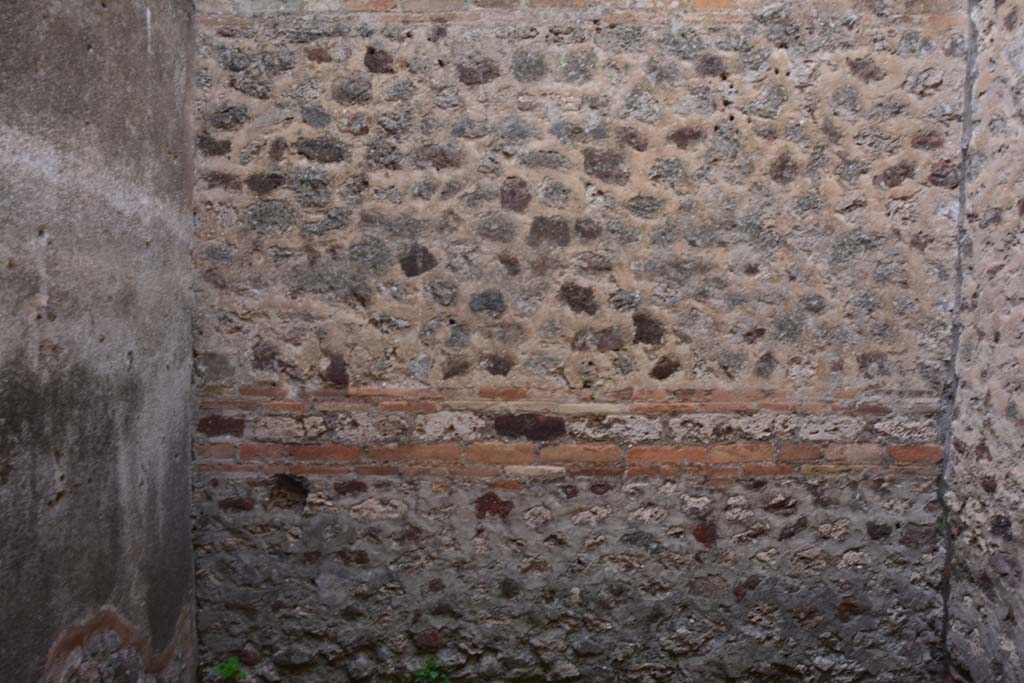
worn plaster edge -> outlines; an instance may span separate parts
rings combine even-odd
[[[106,605],[94,611],[91,615],[63,628],[54,639],[49,649],[45,667],[39,683],[58,683],[62,678],[68,657],[94,635],[106,632],[114,632],[126,646],[131,648],[140,655],[145,673],[158,674],[167,668],[176,653],[184,651],[190,659],[194,650],[194,611],[191,597],[182,607],[177,619],[174,636],[163,651],[154,651],[151,640],[144,630],[124,615],[114,606]]]
[[[958,364],[963,326],[962,317],[964,270],[964,252],[969,244],[967,224],[969,166],[973,128],[975,85],[977,74],[978,32],[974,17],[979,0],[965,0],[967,43],[965,67],[960,154],[961,181],[959,191],[956,242],[954,261],[954,299],[951,314],[951,344],[944,400],[945,404],[940,426],[943,436],[943,457],[938,489],[942,517],[945,552],[941,589],[943,610],[941,640],[941,649],[944,659],[944,675],[947,680],[952,680],[953,659],[949,644],[951,601],[955,544],[950,496],[950,484],[955,465],[954,426],[959,397],[960,381]]]
[[[148,239],[146,220],[154,214],[170,220],[181,228],[176,234],[162,235],[161,239],[171,239],[186,251],[192,242],[191,196],[186,207],[166,202],[138,183],[137,179],[100,167],[86,149],[82,152],[65,151],[41,138],[0,122],[0,171],[17,185],[55,186],[76,191],[99,200],[122,215],[135,220],[122,225],[118,230],[132,233],[140,239]],[[186,182],[191,176],[190,171],[186,176]]]

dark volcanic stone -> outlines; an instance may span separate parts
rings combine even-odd
[[[704,138],[703,130],[693,127],[682,127],[672,132],[667,139],[680,148],[685,149]]]
[[[245,182],[246,186],[253,192],[259,195],[267,194],[281,186],[286,182],[286,177],[280,173],[264,173],[250,175]]]
[[[664,325],[653,316],[648,313],[638,311],[633,314],[634,332],[634,343],[640,343],[649,344],[657,346],[662,343],[664,332]]]
[[[590,315],[594,315],[598,309],[598,305],[595,299],[594,290],[590,287],[583,286],[572,282],[567,282],[560,287],[560,297],[573,311]]]
[[[364,58],[364,64],[370,73],[394,73],[393,58],[387,51],[372,46],[368,46]]]
[[[506,355],[490,355],[484,358],[483,365],[484,369],[489,373],[496,376],[506,376],[511,370],[515,363],[513,359]]]
[[[207,156],[223,156],[229,153],[231,149],[231,144],[230,140],[221,140],[214,138],[207,133],[203,133],[198,136],[197,145],[200,151]]]
[[[680,367],[680,363],[676,358],[669,356],[663,356],[654,365],[650,373],[650,377],[660,380],[665,379],[674,374]]]
[[[505,312],[507,308],[504,298],[501,292],[494,289],[490,289],[478,293],[472,296],[470,303],[470,309],[475,312],[488,312],[498,316]]]
[[[227,130],[235,130],[245,123],[248,117],[248,111],[246,106],[239,105],[224,107],[211,114],[208,118],[209,125],[216,129]]]
[[[874,177],[873,181],[876,186],[883,189],[890,189],[899,186],[907,179],[913,176],[915,168],[913,163],[904,160],[889,168]]]
[[[515,238],[518,227],[515,221],[498,213],[489,213],[482,217],[477,227],[477,233],[484,238],[500,242],[510,242]]]
[[[936,163],[931,167],[927,181],[931,185],[948,189],[956,188],[960,182],[960,173],[959,164],[948,160],[943,160]]]
[[[356,480],[349,480],[351,481],[337,482],[334,485],[334,490],[341,495],[346,495],[362,493],[367,491],[368,487],[364,482]]]
[[[623,185],[629,180],[630,174],[624,155],[620,152],[613,150],[604,150],[593,148],[584,149],[584,170],[587,174],[616,185]]]
[[[341,78],[334,82],[331,93],[333,99],[342,104],[361,104],[369,102],[372,98],[372,80],[367,74],[357,74]]]
[[[584,217],[576,220],[574,230],[577,236],[584,240],[592,240],[600,236],[603,230],[602,226],[595,220],[591,218]]]
[[[500,203],[503,208],[518,212],[524,211],[530,203],[532,198],[528,183],[523,179],[516,177],[510,177],[505,180],[500,189]]]
[[[770,378],[779,364],[771,352],[766,352],[755,362],[754,371],[755,375],[763,379]]]
[[[864,58],[847,59],[847,65],[852,73],[866,83],[874,81],[879,81],[885,78],[885,71],[880,67],[869,57],[862,57]]]
[[[489,82],[501,75],[497,62],[490,58],[473,51],[456,65],[456,71],[460,81],[468,85],[477,85]]]
[[[284,232],[291,228],[296,218],[294,210],[285,202],[277,200],[259,202],[248,207],[246,212],[249,225],[259,233],[279,233]]]
[[[785,184],[791,182],[797,177],[799,170],[799,166],[788,152],[784,152],[772,162],[769,171],[770,177],[777,182]]]
[[[303,122],[315,128],[325,128],[331,121],[331,116],[322,108],[316,105],[306,105],[302,107],[301,113]]]
[[[348,147],[337,139],[326,137],[307,139],[300,140],[295,150],[301,155],[311,160],[326,163],[336,163],[346,159],[348,152]]]
[[[420,245],[413,245],[406,254],[399,259],[399,263],[404,274],[409,277],[414,277],[433,269],[437,264],[437,260],[427,248]]]
[[[718,55],[711,53],[701,53],[694,61],[697,74],[701,76],[719,76],[724,77],[726,74],[725,66],[722,60]]]
[[[535,246],[543,244],[566,246],[570,243],[571,231],[568,220],[560,217],[538,216],[533,219],[527,241],[528,245]]]
[[[345,359],[339,354],[327,353],[328,363],[325,369],[321,373],[322,378],[336,386],[343,387],[348,387],[349,383],[349,376]]]
[[[634,128],[621,128],[618,133],[618,138],[619,142],[637,151],[642,152],[648,148],[648,140],[644,135]]]
[[[470,370],[471,366],[468,360],[461,358],[454,358],[449,360],[443,369],[442,374],[443,379],[450,379],[450,378],[467,374]]]
[[[664,200],[651,196],[637,196],[628,200],[625,204],[625,208],[632,214],[640,218],[651,219],[657,217],[664,207]]]
[[[495,516],[505,519],[510,514],[515,504],[511,501],[505,501],[500,498],[493,492],[488,492],[477,498],[474,502],[476,509],[476,515],[478,519],[482,519],[488,516]]]
[[[539,441],[551,440],[563,436],[566,432],[564,419],[560,416],[551,416],[532,413],[516,414],[499,415],[494,418],[494,427],[497,434],[501,436],[512,437],[524,437],[530,440]]]
[[[419,168],[431,166],[437,170],[459,167],[462,163],[462,149],[459,145],[451,143],[433,144],[424,145],[416,149],[412,156],[414,164]]]
[[[573,350],[582,351],[617,351],[625,348],[625,342],[622,334],[616,327],[597,330],[588,329],[579,331],[574,337],[572,344]]]
[[[535,82],[545,77],[547,69],[543,53],[539,52],[535,52],[517,51],[513,57],[512,64],[512,72],[514,77],[521,82]]]

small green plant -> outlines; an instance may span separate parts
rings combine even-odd
[[[219,683],[242,683],[247,679],[238,657],[232,657],[220,663],[212,669],[212,673],[218,677]]]
[[[452,683],[447,668],[438,658],[431,658],[418,670],[412,673],[415,683]]]

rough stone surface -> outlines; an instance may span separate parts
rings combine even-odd
[[[189,104],[193,7],[189,1],[146,3],[140,1],[71,3],[54,0],[16,0],[0,5],[0,277],[0,606],[0,678],[6,681],[191,681],[194,674],[191,640],[193,570],[189,529],[190,373],[189,295],[193,131]],[[209,125],[219,138],[252,121],[246,105],[212,111]]]
[[[257,652],[252,668],[263,680],[338,681],[402,681],[432,653],[463,680],[768,681],[890,681],[937,680],[942,612],[940,593],[942,555],[934,482],[927,478],[843,477],[797,480],[746,480],[725,490],[706,487],[694,479],[630,481],[599,477],[546,479],[514,492],[473,481],[351,477],[305,480],[301,489],[284,503],[280,478],[216,474],[197,481],[196,516],[201,634],[206,652]]]
[[[962,8],[943,2],[735,3],[682,3],[688,12],[531,9],[489,13],[427,3],[389,14],[338,14],[322,3],[209,1],[198,44],[197,110],[196,355],[201,428],[194,444],[202,661],[245,652],[262,681],[402,680],[431,652],[463,680],[940,681],[943,677],[945,527],[938,477],[954,324],[966,24]],[[291,179],[312,173],[320,180],[299,193]]]
[[[962,333],[957,364],[959,387],[952,430],[946,499],[950,509],[952,532],[949,643],[956,681],[1024,681],[1024,636],[1019,621],[1024,612],[1022,592],[1024,476],[1019,465],[1024,446],[1021,388],[1024,381],[1024,305],[1019,294],[1024,286],[1024,250],[1021,245],[1024,187],[1020,145],[1024,135],[1024,5],[1020,2],[983,2],[972,5],[972,16],[977,32],[976,78],[972,95],[973,111],[964,209]]]

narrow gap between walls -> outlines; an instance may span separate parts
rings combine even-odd
[[[979,0],[965,0],[967,18],[967,46],[965,58],[965,74],[960,147],[960,180],[954,264],[954,295],[952,311],[951,346],[944,397],[945,408],[941,426],[943,437],[943,463],[938,485],[944,536],[945,555],[941,588],[943,608],[941,647],[944,659],[944,676],[947,681],[952,681],[952,659],[948,644],[952,579],[954,537],[952,527],[952,517],[947,496],[953,461],[953,426],[959,387],[957,362],[961,341],[962,327],[961,312],[963,300],[963,254],[967,239],[967,184],[969,173],[970,149],[973,133],[973,104],[978,46],[978,35],[973,15]]]

